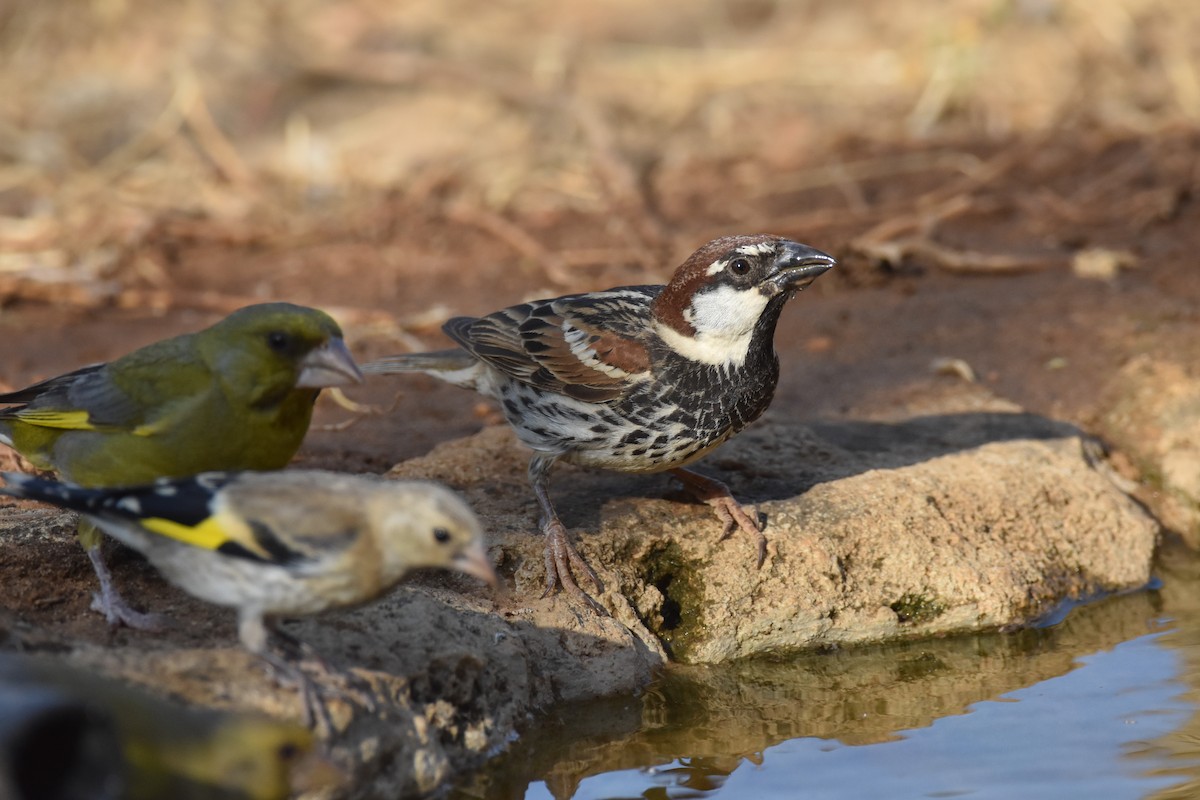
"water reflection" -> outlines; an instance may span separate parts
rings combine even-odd
[[[1200,559],[1177,542],[1169,541],[1159,556],[1159,572],[1163,578],[1162,602],[1172,618],[1172,629],[1161,637],[1162,644],[1180,655],[1181,662],[1181,678],[1187,687],[1183,696],[1195,709],[1200,709]],[[1196,711],[1182,726],[1130,753],[1131,757],[1142,760],[1153,775],[1176,778],[1175,785],[1152,795],[1155,800],[1188,800],[1200,797],[1200,725],[1200,711]]]
[[[675,668],[641,698],[599,702],[565,709],[527,732],[513,749],[456,789],[453,798],[698,798],[1017,797],[1180,798],[1200,795],[1200,568],[1191,555],[1179,555],[1165,570],[1164,589],[1113,598],[1076,610],[1057,626],[1008,634],[988,634],[743,663],[724,668]]]

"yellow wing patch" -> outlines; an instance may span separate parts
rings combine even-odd
[[[90,423],[88,411],[83,410],[61,411],[32,409],[28,410],[23,409],[16,412],[15,416],[21,421],[32,425],[49,428],[73,430],[96,430],[95,426]]]
[[[112,431],[114,427],[93,424],[90,419],[89,412],[84,410],[64,411],[57,411],[41,409],[23,409],[15,412],[15,417],[25,423],[39,427],[65,430]],[[167,431],[176,420],[175,416],[166,416],[153,422],[137,426],[130,431],[134,436],[155,436]]]
[[[211,550],[216,550],[225,544],[232,542],[265,558],[270,556],[255,542],[249,527],[235,516],[219,513],[208,517],[196,525],[192,526],[159,517],[144,518],[140,522],[145,528],[155,533],[195,547]]]

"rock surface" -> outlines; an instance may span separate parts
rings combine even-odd
[[[1123,454],[1132,459],[1135,470],[1146,487],[1137,495],[1152,508],[1165,526],[1181,534],[1192,547],[1200,547],[1200,372],[1177,351],[1168,356],[1142,355],[1130,361],[1112,378],[1098,426]]]
[[[351,612],[286,623],[285,629],[355,678],[353,688],[374,698],[374,713],[351,701],[333,700],[333,757],[347,767],[357,797],[424,794],[498,750],[531,715],[561,703],[639,691],[666,662],[713,663],[758,654],[1021,625],[1050,613],[1062,602],[1146,584],[1158,524],[1094,465],[1086,439],[1073,427],[985,401],[947,406],[907,420],[800,424],[776,415],[724,447],[701,468],[722,480],[767,518],[768,562],[758,571],[748,536],[718,542],[719,524],[708,509],[677,496],[666,477],[592,473],[566,466],[555,469],[551,492],[581,551],[603,578],[610,619],[574,607],[560,596],[542,599],[541,541],[533,532],[537,508],[525,477],[526,454],[506,427],[489,428],[395,467],[392,477],[436,478],[462,491],[484,518],[492,559],[507,588],[494,598],[467,578],[424,574],[377,604]],[[9,639],[31,649],[67,647],[70,660],[193,702],[298,717],[301,705],[294,691],[276,686],[254,659],[237,648],[228,616],[206,620],[203,604],[181,598],[173,613],[185,622],[163,635],[128,634],[104,646],[21,624],[21,609],[9,609]],[[51,511],[6,514],[3,523],[28,545],[66,548],[71,520]]]
[[[1146,584],[1158,525],[1091,463],[1085,438],[1074,427],[1027,414],[983,411],[932,415],[897,423],[879,422],[800,424],[773,418],[725,446],[707,468],[767,517],[768,561],[757,571],[748,537],[718,541],[719,525],[706,507],[662,496],[667,479],[590,473],[567,466],[556,469],[552,493],[581,550],[606,583],[605,604],[649,648],[657,637],[676,661],[710,664],[764,653],[1027,624],[1064,601]],[[539,541],[528,534],[537,510],[522,473],[526,457],[506,428],[492,428],[396,467],[393,475],[438,479],[458,488],[487,515],[493,558],[512,582],[514,597],[536,597],[543,582]]]

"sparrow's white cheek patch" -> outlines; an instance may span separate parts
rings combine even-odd
[[[727,365],[738,366],[745,362],[756,324],[770,299],[755,289],[739,290],[726,285],[697,294],[684,316],[696,332],[694,336],[686,337],[664,326],[658,332],[673,349],[690,359],[715,366]]]
[[[729,286],[720,286],[713,289],[699,293],[694,297],[690,307],[685,315],[698,333],[706,333],[714,336],[738,338],[752,331],[768,302],[768,298],[756,289],[739,289]]]

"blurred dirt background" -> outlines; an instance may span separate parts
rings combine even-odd
[[[777,336],[785,368],[774,410],[790,416],[838,418],[885,413],[948,381],[973,380],[1028,409],[1095,428],[1110,378],[1135,355],[1162,352],[1199,364],[1200,5],[1188,0],[962,0],[941,3],[738,0],[447,2],[143,0],[7,0],[0,5],[0,327],[6,343],[0,382],[14,388],[209,323],[245,303],[279,298],[325,307],[339,317],[359,358],[443,343],[437,327],[448,315],[481,313],[533,296],[664,280],[686,254],[716,234],[763,231],[792,236],[836,255],[842,264],[789,307]],[[374,382],[349,394],[393,413],[360,417],[326,400],[299,464],[376,472],[498,418],[472,394],[415,379]],[[4,548],[5,604],[28,621],[56,621],[100,640],[109,635],[98,616],[84,614],[93,581],[84,557],[64,530],[61,560]],[[155,605],[153,579],[140,595]]]

